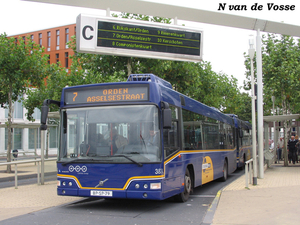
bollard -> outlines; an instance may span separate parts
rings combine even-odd
[[[38,185],[42,184],[40,182],[40,171],[39,160],[37,163],[37,181]]]
[[[253,161],[249,163],[249,168],[250,174],[249,179],[249,183],[252,184],[253,175],[252,170],[252,165]]]
[[[246,188],[249,188],[249,182],[251,185],[252,181],[253,172],[252,169],[252,164],[250,163],[253,163],[253,158],[251,158],[251,159],[245,162],[245,180]],[[249,173],[250,171],[250,175],[249,177]]]
[[[15,189],[18,189],[18,184],[17,171],[17,164],[15,164]]]
[[[248,188],[249,187],[248,182],[249,184],[248,173],[248,163],[246,163],[245,166],[245,176],[246,188]]]

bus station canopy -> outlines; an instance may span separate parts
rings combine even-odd
[[[252,30],[256,30],[260,29],[260,31],[265,32],[276,33],[300,37],[300,31],[299,26],[280,22],[277,22],[254,18],[246,17],[211,11],[194,8],[166,4],[144,0],[128,0],[124,1],[116,0],[62,0],[24,0],[27,1],[38,2],[71,6],[82,7],[106,10],[108,9],[114,11],[132,13],[137,13],[147,15],[157,16],[169,18],[177,18],[183,20],[204,23]]]
[[[298,119],[300,116],[300,114],[291,114],[289,115],[280,115],[268,116],[264,116],[263,119],[265,122],[283,121],[295,119]]]

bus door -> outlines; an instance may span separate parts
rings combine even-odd
[[[165,178],[163,188],[163,192],[165,196],[172,195],[172,193],[178,191],[181,186],[181,181],[180,179],[182,175],[182,170],[183,164],[181,159],[178,159],[178,156],[176,156],[176,152],[178,152],[180,148],[179,147],[179,135],[178,112],[178,108],[173,107],[169,106],[172,111],[172,124],[171,129],[163,129],[163,138],[165,166]]]

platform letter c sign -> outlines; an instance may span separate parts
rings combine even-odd
[[[84,25],[82,32],[83,38],[87,40],[91,40],[93,37],[93,35],[90,35],[88,38],[86,35],[86,30],[89,29],[92,31],[94,31],[93,27],[89,25],[85,26]]]

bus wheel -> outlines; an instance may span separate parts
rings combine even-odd
[[[187,169],[189,168],[186,168],[184,182],[184,191],[181,193],[175,196],[176,201],[181,202],[186,202],[189,198],[189,196],[192,190],[192,181],[189,170]]]
[[[224,160],[223,173],[223,178],[222,176],[220,180],[224,182],[227,180],[228,174],[228,169],[227,162],[228,161]]]

